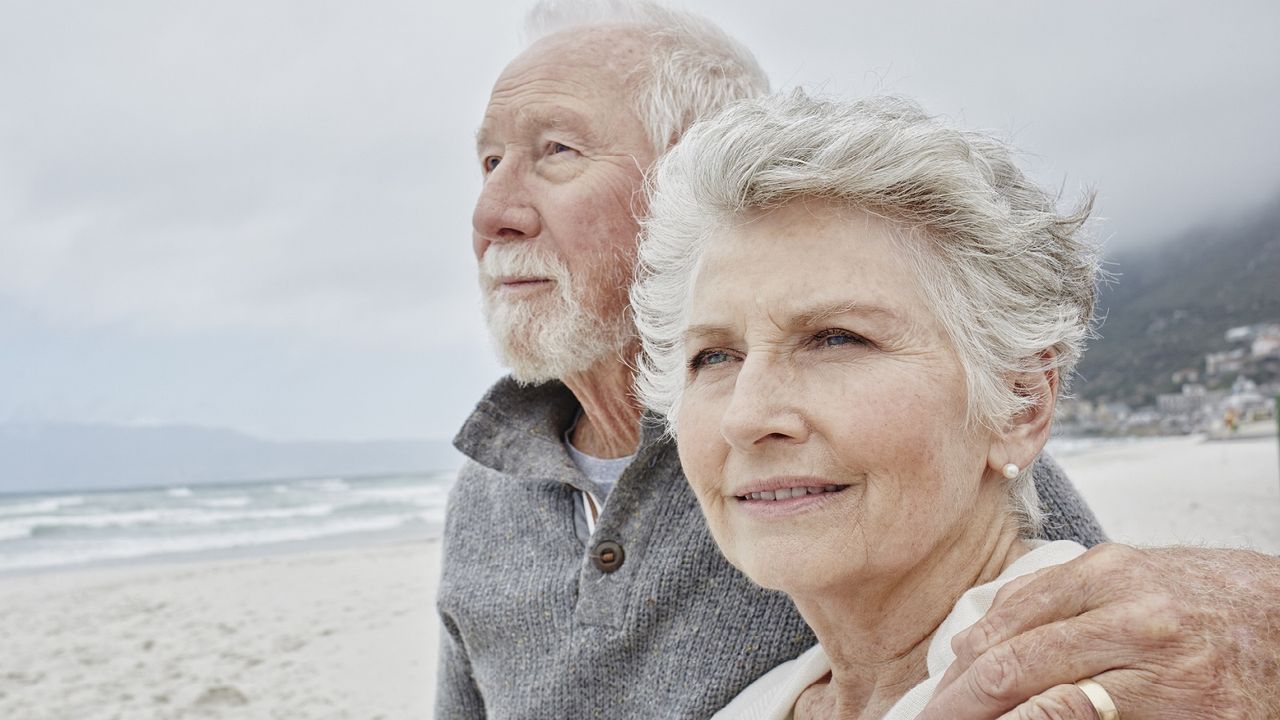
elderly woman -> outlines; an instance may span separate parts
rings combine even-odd
[[[887,99],[831,104],[796,94],[737,105],[691,131],[658,167],[641,251],[642,275],[632,298],[644,344],[639,391],[650,406],[664,413],[711,531],[726,557],[759,585],[788,593],[821,644],[758,680],[717,716],[728,718],[912,718],[921,710],[954,657],[950,639],[981,616],[999,587],[1018,576],[1082,554],[1075,542],[1031,542],[1040,517],[1029,469],[1049,436],[1054,404],[1090,333],[1097,267],[1094,247],[1081,236],[1089,205],[1066,215],[1014,165],[1009,149],[987,136],[948,129],[908,101]],[[1084,680],[1067,700],[1109,710],[1103,689]]]

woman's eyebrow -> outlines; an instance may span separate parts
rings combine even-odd
[[[821,324],[830,318],[845,315],[859,315],[897,321],[902,320],[898,314],[886,308],[855,301],[840,301],[831,303],[824,303],[796,311],[784,316],[789,327],[810,327]],[[712,323],[702,323],[689,326],[682,335],[683,340],[687,341],[696,339],[706,341],[716,341],[731,337],[735,332],[727,325]]]
[[[843,315],[860,315],[876,317],[896,321],[900,320],[899,316],[891,310],[880,306],[870,305],[857,301],[840,301],[831,303],[825,303],[794,312],[787,318],[791,326],[805,327],[819,324],[830,318]]]

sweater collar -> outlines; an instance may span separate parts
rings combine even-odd
[[[498,381],[479,402],[454,439],[454,447],[479,464],[508,475],[533,479],[567,481],[566,470],[572,476],[579,475],[564,444],[564,434],[574,420],[580,405],[569,389],[558,381],[535,385],[521,385],[508,376]],[[664,424],[661,417],[646,411],[641,420],[641,439],[637,457],[648,447],[665,441]]]

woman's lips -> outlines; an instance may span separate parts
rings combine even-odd
[[[776,502],[796,498],[825,493],[837,492],[847,487],[847,485],[830,484],[826,485],[785,487],[775,490],[752,492],[736,496],[741,501],[761,501]]]
[[[779,477],[749,484],[734,491],[735,505],[749,516],[766,518],[787,516],[817,508],[835,500],[840,493],[851,486],[846,484],[832,483],[822,478]]]

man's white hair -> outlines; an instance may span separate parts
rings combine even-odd
[[[643,225],[640,253],[640,278],[632,290],[632,307],[642,339],[638,392],[647,405],[666,416],[670,434],[676,434],[676,417],[687,374],[681,338],[687,326],[692,286],[706,242],[718,231],[742,221],[746,211],[776,207],[801,198],[831,199],[882,216],[899,227],[899,242],[919,274],[923,291],[955,348],[965,373],[971,420],[995,430],[1039,400],[1019,390],[1019,377],[1055,369],[1063,386],[1090,336],[1098,272],[1098,249],[1082,230],[1093,202],[1089,197],[1074,211],[1059,215],[1054,199],[1019,171],[1009,147],[987,135],[950,129],[907,99],[877,98],[853,102],[822,101],[797,93],[741,102],[691,129],[651,173],[649,216]],[[1038,528],[1041,516],[1029,468],[1009,486],[1014,511],[1025,527]]]
[[[647,60],[626,78],[634,90],[635,111],[644,126],[655,154],[660,154],[678,141],[685,130],[694,122],[713,113],[734,100],[762,95],[769,91],[769,82],[752,53],[713,23],[697,15],[644,0],[542,0],[529,11],[525,21],[525,41],[530,44],[546,36],[570,29],[615,27],[634,28],[645,35]]]

